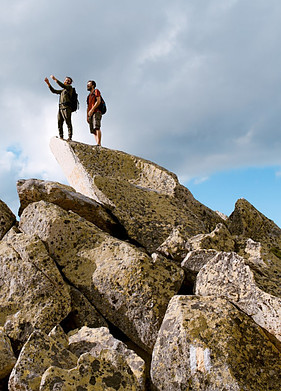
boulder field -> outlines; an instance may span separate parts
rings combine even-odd
[[[184,390],[207,391],[279,391],[281,387],[281,229],[246,200],[239,199],[232,214],[228,217],[205,206],[194,198],[190,191],[179,183],[176,175],[154,163],[123,152],[53,137],[50,146],[70,185],[36,179],[18,179],[17,186],[20,203],[19,220],[5,203],[0,200],[0,390],[49,391],[180,391]]]

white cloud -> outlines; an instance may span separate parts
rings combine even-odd
[[[206,178],[215,171],[236,167],[281,164],[280,149],[281,97],[280,92],[281,76],[280,71],[281,55],[279,48],[281,3],[276,1],[248,0],[221,0],[199,1],[179,0],[174,1],[160,0],[135,3],[128,0],[108,1],[105,8],[103,3],[86,0],[72,3],[62,0],[55,7],[46,0],[38,2],[34,0],[4,0],[1,11],[1,68],[0,115],[1,149],[4,154],[13,147],[17,147],[21,154],[6,157],[12,161],[0,167],[6,182],[20,176],[35,176],[53,180],[63,179],[63,175],[49,149],[49,139],[57,133],[57,97],[49,92],[42,79],[52,73],[61,78],[69,74],[74,80],[81,106],[79,112],[73,115],[75,140],[94,144],[85,119],[86,80],[94,78],[108,103],[108,112],[103,120],[103,141],[105,146],[135,154],[156,162],[175,172],[181,178]],[[10,191],[2,187],[0,198]]]

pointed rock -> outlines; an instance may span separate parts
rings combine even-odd
[[[103,230],[117,237],[124,237],[125,233],[123,228],[103,206],[94,200],[81,194],[76,192],[72,187],[55,182],[39,180],[40,179],[30,179],[26,180],[19,180],[17,183],[17,189],[20,201],[19,216],[22,212],[30,203],[43,200],[57,205],[68,211],[71,210],[87,220],[93,223]]]
[[[50,332],[48,335],[50,337],[58,343],[59,343],[66,348],[68,348],[69,341],[67,336],[63,329],[60,325],[56,325]]]
[[[151,368],[151,375],[153,383],[157,390],[170,391],[192,390],[196,391],[207,390],[214,390],[218,391],[229,390],[241,391],[250,390],[260,391],[269,390],[277,390],[281,388],[281,354],[269,340],[263,330],[252,321],[252,319],[225,300],[212,297],[180,296],[174,296],[171,300],[160,330],[153,352]]]
[[[69,143],[52,137],[50,145],[52,151],[63,170],[70,184],[78,191],[98,201],[108,207],[125,228],[130,238],[139,243],[151,252],[155,251],[166,239],[174,228],[180,225],[184,227],[186,237],[190,237],[203,232],[208,232],[223,220],[215,213],[197,201],[187,189],[180,185],[175,174],[149,161],[122,152],[75,142]]]
[[[138,345],[150,352],[154,344],[169,301],[173,295],[177,293],[181,286],[184,276],[184,272],[172,262],[156,255],[151,257],[143,251],[127,243],[114,238],[100,230],[94,225],[82,219],[74,213],[65,211],[56,205],[42,201],[28,205],[22,214],[19,227],[28,234],[36,234],[46,245],[50,254],[59,265],[66,278],[87,297],[91,304],[97,307],[104,317],[118,327]]]
[[[0,240],[1,240],[8,230],[16,223],[16,218],[14,214],[13,213],[4,202],[0,200]]]
[[[266,217],[245,199],[239,199],[236,203],[234,212],[230,216],[227,222],[228,227],[232,235],[236,235],[239,242],[239,248],[245,247],[238,253],[245,258],[245,262],[250,266],[255,278],[257,285],[266,292],[272,295],[281,297],[281,288],[280,284],[281,276],[281,229],[271,220]]]
[[[235,235],[246,237],[258,242],[262,242],[269,243],[273,246],[278,246],[281,242],[281,230],[273,221],[269,219],[260,212],[252,205],[245,199],[241,198],[236,202],[234,211],[229,217],[227,221],[228,227],[231,233]]]

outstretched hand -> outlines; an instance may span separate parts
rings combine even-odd
[[[46,77],[44,80],[49,87],[50,84],[48,78]]]
[[[50,78],[51,78],[55,81],[57,81],[57,80],[54,75],[51,75]]]

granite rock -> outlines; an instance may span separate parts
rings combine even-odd
[[[71,210],[87,220],[98,226],[101,229],[112,234],[114,236],[125,236],[125,232],[123,228],[113,217],[109,211],[96,201],[86,196],[75,191],[72,187],[55,182],[36,179],[32,179],[24,180],[22,179],[17,181],[17,189],[20,201],[19,216],[22,212],[30,203],[43,200],[57,205],[66,210]]]
[[[85,295],[92,305],[96,307],[104,317],[118,327],[137,344],[147,351],[151,351],[154,344],[169,301],[180,289],[184,276],[183,270],[172,262],[156,254],[152,257],[140,249],[130,244],[114,238],[100,230],[94,225],[82,219],[74,213],[65,211],[56,205],[42,201],[28,205],[23,212],[20,222],[20,228],[28,234],[37,234],[46,245],[51,256],[59,265],[64,276],[79,290]]]
[[[254,321],[276,337],[281,342],[281,298],[279,293],[279,289],[276,289],[276,297],[259,288],[256,282],[254,274],[250,267],[246,264],[244,259],[235,253],[228,253],[220,252],[201,268],[197,276],[195,290],[196,295],[208,296],[212,295],[226,298],[254,319]],[[262,267],[259,271],[262,272]]]
[[[154,163],[120,151],[116,151],[101,147],[97,147],[75,142],[70,143],[52,137],[50,145],[52,151],[63,170],[70,184],[79,192],[98,201],[110,209],[126,230],[130,238],[139,243],[149,251],[154,252],[167,238],[175,227],[182,225],[186,237],[190,237],[202,232],[206,233],[215,228],[216,224],[223,221],[217,213],[204,206],[193,197],[189,190],[180,185],[176,175]]]
[[[6,335],[3,329],[4,328],[0,328],[0,380],[1,380],[7,377],[11,372],[16,362],[17,361],[11,345],[11,343],[9,339]]]
[[[20,390],[38,391],[40,386],[41,378],[44,373],[49,367],[54,366],[61,368],[69,369],[75,367],[77,364],[77,357],[65,348],[64,346],[57,342],[51,337],[41,331],[34,331],[29,338],[23,347],[19,356],[16,364],[13,369],[9,379],[9,391]]]
[[[9,208],[1,199],[0,202],[0,241],[6,233],[16,222],[16,218],[12,211]]]
[[[4,240],[0,241],[0,304],[1,308],[0,323],[4,328],[7,335],[20,346],[25,342],[34,329],[38,329],[48,332],[58,323],[67,316],[71,309],[71,303],[68,286],[65,283],[55,263],[48,253],[42,241],[35,236],[31,236],[21,233],[16,233],[15,230],[10,230]]]
[[[98,356],[88,353],[84,353],[78,360],[77,366],[73,369],[69,370],[54,366],[49,367],[43,375],[41,380],[40,391],[52,391],[56,390],[65,391],[79,390],[88,391],[144,391],[144,389],[138,382],[126,361],[114,350],[103,350]]]
[[[92,329],[87,327],[83,327],[74,334],[69,336],[69,344],[68,349],[78,357],[85,353],[89,353],[98,358],[105,349],[117,353],[120,357],[128,366],[140,389],[145,390],[145,362],[134,352],[126,347],[126,345],[112,336],[107,328],[103,327]]]
[[[281,275],[281,229],[271,220],[266,217],[245,199],[239,199],[236,203],[234,212],[230,216],[227,222],[228,229],[232,235],[236,237],[240,251],[236,251],[244,257],[245,261],[251,268],[254,274],[257,285],[267,293],[281,297],[281,287],[280,283]],[[253,243],[256,242],[255,256],[253,253]],[[253,241],[248,242],[250,238]],[[250,249],[250,243],[252,248]]]
[[[166,391],[188,390],[201,391],[251,391],[278,390],[281,386],[281,354],[267,337],[262,328],[256,325],[251,318],[224,299],[212,297],[182,296],[174,296],[171,300],[160,330],[154,349],[152,357],[151,374],[153,383],[157,390]]]

